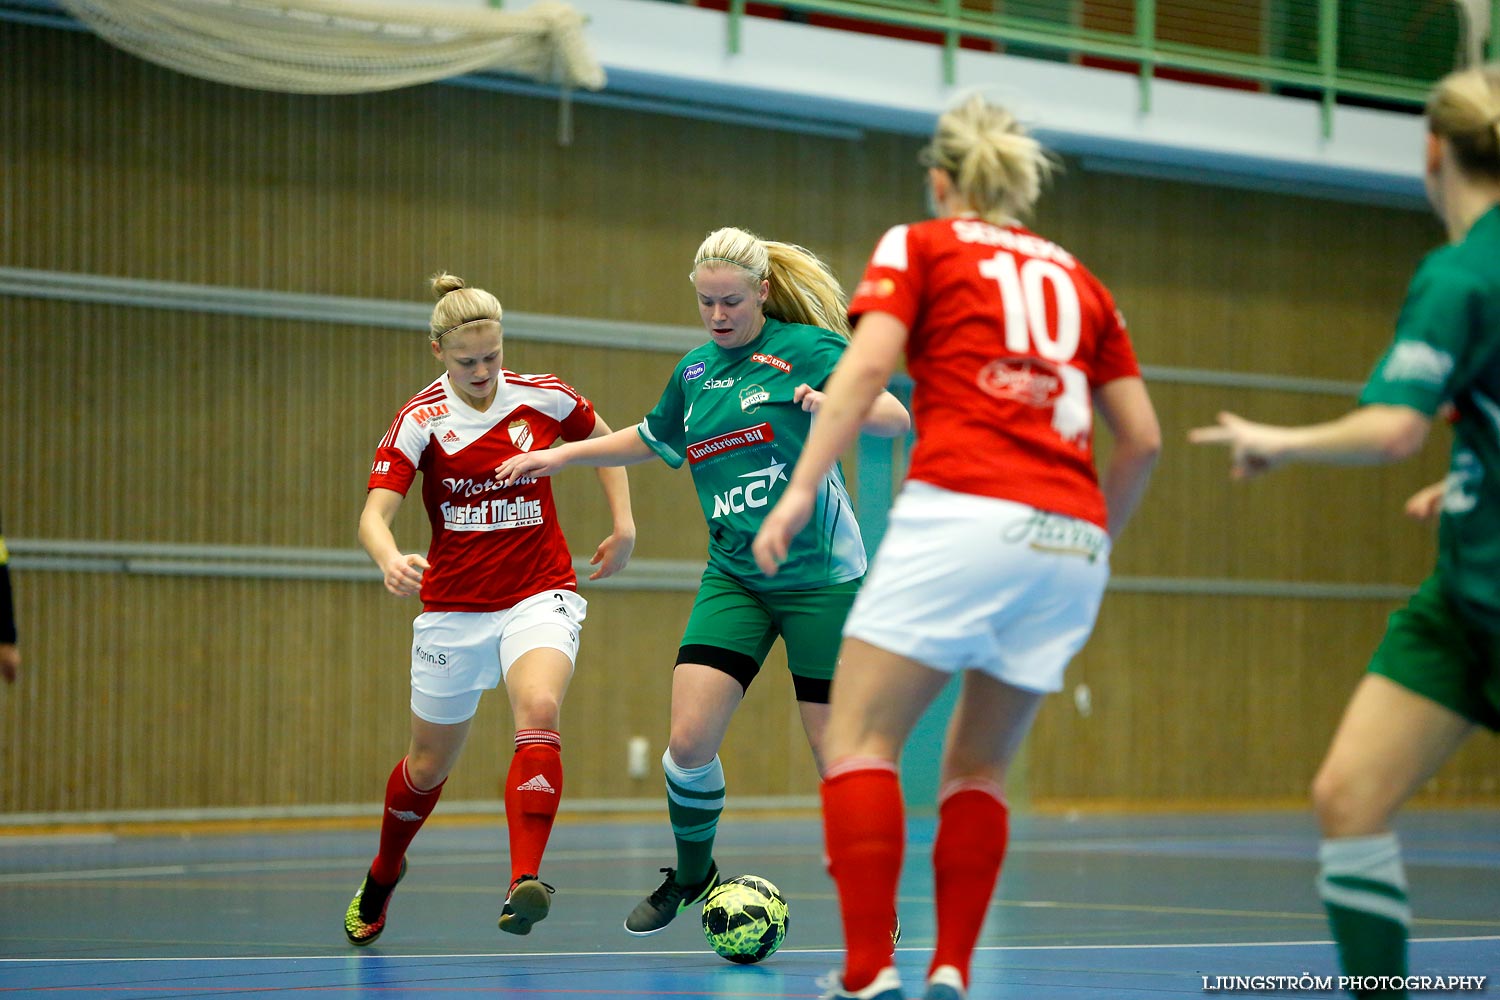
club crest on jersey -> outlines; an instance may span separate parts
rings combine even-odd
[[[706,362],[699,362],[690,366],[683,371],[682,377],[684,381],[692,381],[701,378],[706,372]]]
[[[771,398],[770,393],[758,384],[752,384],[741,389],[739,393],[742,411],[746,413],[754,413],[763,404],[769,402]]]
[[[534,441],[530,425],[523,419],[518,419],[509,423],[507,430],[510,438],[515,446],[522,451],[529,451]]]
[[[751,356],[752,362],[770,365],[786,373],[792,372],[792,365],[785,360],[774,355],[760,353],[756,353]]]

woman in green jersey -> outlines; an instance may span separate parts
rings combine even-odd
[[[800,247],[761,239],[740,229],[724,228],[711,233],[699,247],[690,276],[710,340],[678,361],[657,405],[637,426],[602,437],[516,457],[499,468],[500,480],[549,475],[568,465],[623,466],[659,457],[676,469],[688,463],[710,533],[708,563],[677,657],[673,678],[669,745],[662,759],[678,863],[625,920],[626,931],[641,937],[663,930],[681,911],[702,900],[719,880],[712,854],[717,822],[724,805],[725,779],[718,752],[730,721],[778,634],[783,638],[804,728],[818,766],[831,680],[846,615],[866,568],[866,554],[842,476],[836,467],[823,481],[812,525],[797,537],[788,561],[774,579],[760,574],[750,545],[794,467],[823,396],[821,390],[847,344],[846,300],[837,280],[820,260]],[[896,398],[884,392],[865,415],[864,431],[892,438],[907,433],[911,417]]]
[[[1392,343],[1371,376],[1354,411],[1329,423],[1300,427],[1271,427],[1222,412],[1216,425],[1192,431],[1191,441],[1229,445],[1234,478],[1247,478],[1291,461],[1367,465],[1404,459],[1421,449],[1434,417],[1450,405],[1455,418],[1450,470],[1440,494],[1430,487],[1410,499],[1407,511],[1422,518],[1441,511],[1437,568],[1404,608],[1397,611],[1351,699],[1311,789],[1322,833],[1319,887],[1347,975],[1362,978],[1358,996],[1406,996],[1396,977],[1404,976],[1410,913],[1393,816],[1478,725],[1500,732],[1500,64],[1456,72],[1438,83],[1428,101],[1425,170],[1428,198],[1446,226],[1450,243],[1427,256],[1412,279]]]

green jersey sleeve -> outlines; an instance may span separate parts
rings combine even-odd
[[[1486,291],[1469,271],[1448,264],[1444,249],[1430,255],[1413,278],[1397,321],[1395,338],[1374,369],[1361,394],[1360,404],[1405,405],[1432,417],[1442,403],[1451,400],[1473,374],[1478,344],[1475,332],[1484,329],[1479,320],[1485,304]]]
[[[805,327],[809,330],[816,330],[818,335],[811,345],[808,354],[809,367],[803,380],[813,388],[822,391],[847,347],[848,341],[840,335],[832,331],[815,327]]]
[[[686,452],[683,383],[688,373],[693,368],[685,357],[675,368],[656,405],[636,427],[643,441],[673,469],[681,468],[685,460]]]

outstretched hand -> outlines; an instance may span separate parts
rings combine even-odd
[[[768,577],[775,576],[788,556],[792,540],[807,524],[810,519],[814,503],[814,493],[788,489],[765,518],[752,544],[752,552],[759,568]]]
[[[1193,429],[1188,434],[1189,442],[1195,444],[1224,444],[1230,448],[1231,477],[1235,479],[1248,479],[1266,472],[1283,462],[1287,445],[1287,429],[1253,422],[1228,412],[1220,412],[1217,416],[1217,424]]]
[[[538,478],[551,476],[566,465],[565,458],[559,454],[559,449],[545,449],[534,452],[524,452],[509,458],[496,468],[496,477],[502,487],[512,486],[517,480],[524,478]]]

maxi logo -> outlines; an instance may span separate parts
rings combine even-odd
[[[739,513],[748,509],[768,506],[771,487],[778,481],[788,481],[785,463],[775,462],[765,468],[741,475],[739,478],[753,480],[742,486],[737,486],[726,492],[715,496],[712,519],[718,519],[731,513]]]

